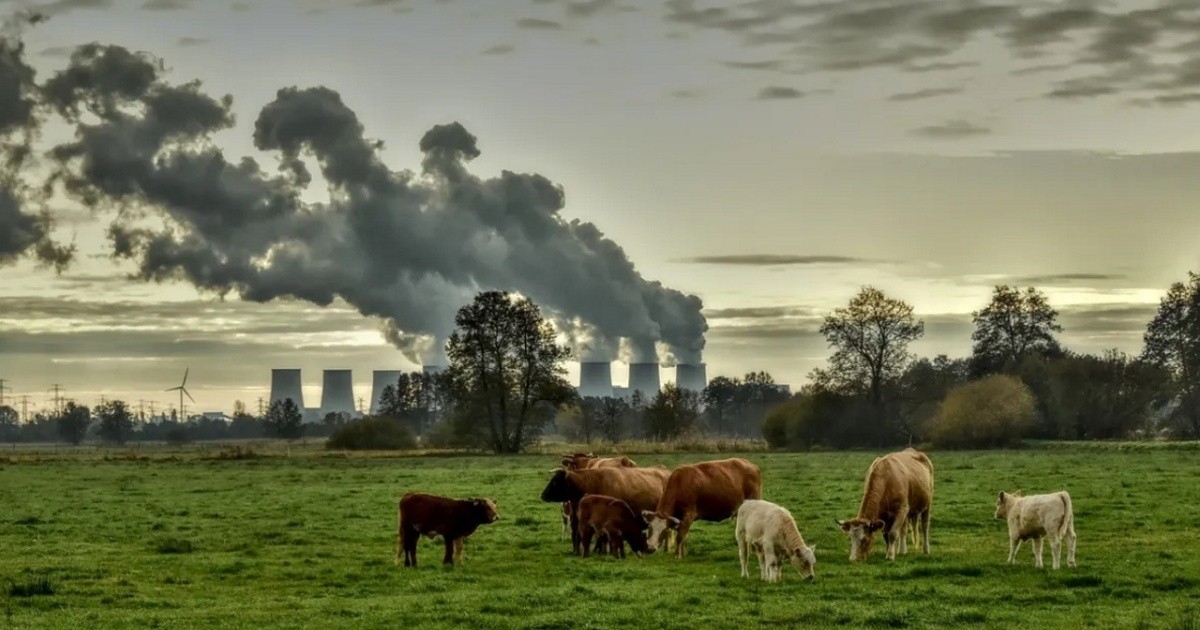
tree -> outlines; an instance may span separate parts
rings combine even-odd
[[[606,397],[602,399],[597,418],[597,428],[603,437],[613,443],[618,442],[625,434],[631,407],[624,399],[613,397]]]
[[[932,360],[921,358],[909,365],[900,380],[902,433],[912,442],[919,442],[924,436],[923,431],[948,392],[968,380],[967,361],[960,359],[951,359],[945,355],[938,355]]]
[[[516,298],[504,292],[489,291],[478,294],[472,303],[461,308],[456,315],[456,330],[450,335],[447,351],[451,364],[450,371],[458,401],[458,422],[462,429],[497,453],[518,453],[535,438],[539,430],[552,419],[557,406],[575,397],[574,389],[564,378],[565,370],[562,364],[570,355],[568,348],[556,343],[556,333],[550,323],[543,319],[537,306],[527,298]]]
[[[1114,349],[1098,357],[1090,355],[1068,355],[1057,361],[1053,373],[1053,418],[1056,430],[1056,437],[1068,439],[1103,439],[1126,438],[1138,431],[1150,427],[1154,404],[1169,388],[1170,377],[1166,369],[1141,360],[1133,359]]]
[[[709,425],[716,434],[721,435],[732,433],[732,424],[736,417],[741,384],[738,379],[721,376],[717,376],[710,381],[701,393],[701,400],[705,408],[705,414]]]
[[[1188,283],[1174,283],[1161,301],[1156,315],[1148,325],[1144,338],[1143,360],[1168,370],[1173,378],[1173,397],[1175,405],[1168,419],[1184,437],[1200,438],[1200,274],[1190,272]]]
[[[1028,353],[1037,352],[1047,356],[1058,356],[1063,352],[1054,334],[1063,330],[1057,322],[1058,311],[1051,308],[1045,295],[1032,286],[1024,290],[1006,285],[998,285],[994,289],[991,301],[985,308],[971,315],[976,327],[972,334],[973,346],[971,362],[972,374],[977,377],[1015,368]]]
[[[1035,424],[1037,412],[1032,392],[1019,378],[1007,375],[994,375],[956,387],[949,392],[933,418],[928,433],[934,446],[949,448],[982,448],[1011,446],[1017,444]]]
[[[289,440],[294,440],[300,438],[304,431],[302,414],[296,404],[291,398],[276,400],[271,403],[264,418],[264,427],[269,435]]]
[[[379,415],[388,416],[404,423],[416,434],[422,434],[434,424],[442,420],[450,406],[449,374],[444,373],[413,372],[401,374],[396,383],[385,387],[380,398]]]
[[[110,400],[99,406],[95,411],[99,419],[99,435],[104,441],[112,444],[123,445],[129,438],[132,433],[133,425],[133,416],[125,402],[121,400]]]
[[[15,409],[7,405],[0,405],[0,441],[13,442],[17,442],[20,436],[19,414]]]
[[[695,428],[699,415],[699,396],[695,391],[679,388],[673,383],[668,383],[659,392],[645,411],[644,420],[647,436],[654,440],[661,441],[678,437]]]
[[[898,299],[890,298],[880,291],[868,286],[852,299],[847,307],[837,309],[825,318],[820,330],[833,350],[828,369],[817,373],[814,380],[828,382],[831,390],[864,393],[882,421],[885,386],[899,377],[912,358],[907,346],[924,334],[924,322],[914,319],[912,306]]]
[[[91,413],[89,407],[78,405],[73,401],[68,401],[56,418],[57,429],[60,437],[67,442],[74,445],[80,444],[86,435],[87,430],[91,422]]]

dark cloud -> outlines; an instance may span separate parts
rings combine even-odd
[[[1023,286],[1033,286],[1098,282],[1105,282],[1125,279],[1124,275],[1091,273],[1062,273],[1058,274],[1049,274],[1011,277],[1006,280],[1008,283]]]
[[[561,29],[563,25],[559,22],[537,18],[521,18],[516,21],[516,24],[519,28],[533,30],[554,30]]]
[[[1046,98],[1059,99],[1070,99],[1087,98],[1111,94],[1118,92],[1120,87],[1104,83],[1104,79],[1083,79],[1079,80],[1071,80],[1058,83],[1056,87],[1045,94]]]
[[[208,43],[210,40],[206,38],[186,37],[180,37],[176,42],[177,45],[181,47],[190,47],[203,45]]]
[[[780,86],[769,86],[761,89],[757,95],[757,99],[762,100],[780,100],[795,99],[803,97],[804,93],[792,87]]]
[[[1059,308],[1060,321],[1066,334],[1140,337],[1157,312],[1157,304],[1132,304],[1115,303],[1064,307]]]
[[[616,0],[579,0],[566,3],[566,10],[568,15],[573,17],[584,18],[592,16],[603,12],[615,10],[619,8]]]
[[[697,264],[709,264],[751,266],[806,265],[821,264],[857,264],[875,262],[865,259],[852,257],[828,255],[787,255],[765,254],[745,254],[741,255],[717,255],[699,256],[676,261]]]
[[[991,133],[990,128],[979,125],[963,120],[952,120],[942,124],[926,126],[914,129],[910,133],[916,136],[937,139],[950,139],[984,135]]]
[[[75,48],[72,46],[53,46],[42,49],[38,54],[43,57],[56,58],[68,58]]]
[[[516,50],[515,46],[508,44],[499,44],[490,47],[480,52],[481,55],[504,55],[512,53]]]
[[[671,97],[679,99],[694,99],[699,98],[703,95],[699,90],[691,89],[681,89],[670,92]]]
[[[777,71],[785,68],[786,62],[782,60],[764,60],[760,61],[725,61],[721,62],[724,66],[734,69]]]
[[[959,61],[957,62],[935,62],[924,64],[911,64],[903,67],[904,71],[921,73],[926,72],[937,72],[967,68],[978,67],[981,63],[972,61]]]
[[[142,4],[142,8],[146,10],[163,11],[185,10],[191,7],[191,0],[147,0]]]
[[[812,306],[790,305],[788,306],[751,307],[738,307],[714,309],[705,309],[705,316],[714,323],[714,327],[721,324],[716,323],[721,320],[805,318],[821,318],[827,313]]]
[[[945,88],[930,88],[909,92],[894,94],[888,97],[888,101],[899,102],[927,99],[939,96],[958,94],[963,91],[963,87],[949,87]]]
[[[1140,99],[1134,100],[1135,104],[1144,105],[1180,106],[1200,102],[1200,92],[1188,92],[1184,93],[1161,94],[1149,99]]]
[[[613,357],[620,343],[627,343],[640,361],[654,358],[660,341],[671,355],[663,360],[699,360],[707,327],[700,300],[642,277],[624,251],[592,224],[562,217],[566,197],[560,187],[540,175],[505,171],[491,180],[472,175],[466,164],[481,153],[476,138],[457,122],[433,127],[420,139],[421,172],[392,171],[381,160],[378,141],[366,137],[362,123],[336,92],[325,88],[284,88],[259,113],[252,136],[257,150],[279,156],[279,173],[270,175],[251,157],[231,162],[212,141],[212,135],[232,126],[231,99],[207,96],[197,82],[175,85],[163,79],[160,61],[118,47],[90,45],[76,50],[68,67],[45,81],[41,93],[46,105],[75,127],[75,138],[52,148],[53,178],[69,196],[100,212],[121,207],[108,231],[114,254],[136,263],[135,277],[146,281],[183,280],[217,296],[236,295],[251,303],[297,298],[323,307],[343,299],[361,314],[382,320],[387,337],[412,352],[417,338],[442,340],[453,326],[454,312],[481,288],[515,290],[539,302],[558,322],[569,324],[580,354]],[[328,202],[305,202],[300,195],[312,178],[307,165],[317,165],[331,193]]]

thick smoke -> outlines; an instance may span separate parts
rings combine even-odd
[[[49,214],[35,209],[40,204],[41,196],[28,189],[21,177],[30,162],[32,138],[38,127],[35,111],[37,91],[34,72],[24,61],[24,48],[18,38],[20,28],[32,17],[22,14],[0,25],[0,267],[9,264],[24,256],[31,256],[41,263],[62,269],[69,263],[74,252],[73,248],[56,244],[50,236],[54,224]]]
[[[698,361],[707,327],[699,299],[644,280],[621,248],[590,223],[563,219],[564,190],[541,175],[505,171],[493,179],[478,178],[466,166],[480,151],[475,137],[457,123],[435,126],[420,139],[421,171],[393,171],[380,160],[378,142],[367,138],[357,116],[332,89],[283,88],[261,111],[253,128],[256,148],[279,155],[278,174],[268,173],[251,157],[232,162],[210,140],[213,133],[233,126],[230,97],[211,98],[194,82],[175,86],[164,80],[158,60],[117,47],[91,44],[75,50],[68,67],[42,85],[43,104],[75,126],[75,138],[49,151],[57,167],[50,182],[92,208],[116,212],[109,231],[115,254],[135,261],[144,280],[184,279],[200,288],[256,301],[295,297],[325,306],[340,297],[366,315],[381,318],[384,336],[418,362],[436,361],[456,310],[481,288],[517,291],[548,309],[584,358],[614,357],[622,338],[629,341],[638,360],[654,360],[656,340],[664,343],[671,357]],[[331,193],[328,202],[306,203],[300,194],[313,179],[308,164],[316,164]]]

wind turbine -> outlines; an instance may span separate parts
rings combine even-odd
[[[185,394],[194,404],[195,400],[186,389],[186,383],[190,367],[185,369],[185,373],[181,385],[173,388],[169,388],[165,391],[169,392],[178,390],[180,399],[180,408],[179,421],[184,422],[186,418],[184,410],[184,405],[183,398]]]

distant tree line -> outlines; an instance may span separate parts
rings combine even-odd
[[[1113,349],[1096,355],[1074,352],[1062,346],[1057,313],[1038,289],[995,286],[989,304],[973,314],[972,353],[964,359],[914,357],[907,347],[923,334],[924,324],[914,317],[912,307],[869,286],[843,307],[826,316],[821,329],[833,352],[827,366],[813,371],[810,385],[766,414],[762,427],[763,437],[774,447],[804,448],[880,447],[924,443],[947,447],[984,447],[1012,445],[1023,439],[1097,440],[1162,437],[1200,439],[1200,276],[1190,273],[1188,281],[1172,285],[1145,332],[1143,353],[1135,358]]]

